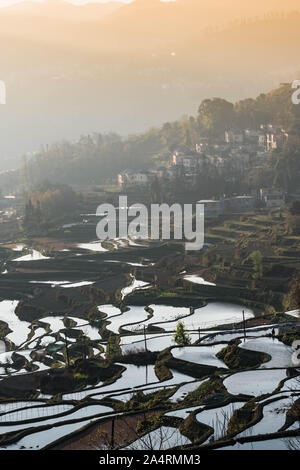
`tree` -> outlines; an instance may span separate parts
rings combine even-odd
[[[293,234],[298,235],[300,232],[300,201],[294,201],[288,212],[287,221],[287,229],[290,234]]]
[[[299,182],[300,160],[300,152],[299,148],[300,144],[300,139],[298,135],[289,135],[288,141],[284,144],[282,150],[277,153],[277,158],[275,162],[274,169],[274,185],[277,186],[283,187],[285,190],[290,191],[298,189]]]
[[[171,449],[175,447],[182,446],[186,443],[186,438],[182,435],[180,433],[177,428],[173,427],[161,426],[158,428],[153,430],[145,435],[141,436],[135,441],[127,446],[126,449],[133,450],[143,450],[147,451],[158,450],[166,450]]]
[[[290,309],[300,309],[300,277],[295,277],[291,282],[289,288],[290,286],[289,292],[286,297],[285,302],[285,308]]]
[[[263,276],[263,272],[262,255],[260,251],[259,250],[255,250],[250,256],[253,262],[253,268],[254,272],[253,277],[254,279],[258,279],[262,277]]]
[[[76,209],[79,198],[77,194],[68,185],[54,185],[46,181],[45,181],[28,194],[24,212],[23,227],[24,231],[28,234],[33,234],[45,232],[50,228],[54,226],[55,222],[62,220],[65,215],[69,215]]]
[[[177,324],[175,333],[173,338],[175,343],[181,346],[189,345],[191,343],[191,339],[189,334],[186,332],[185,327],[183,322],[179,321]]]
[[[219,98],[205,99],[200,105],[198,111],[198,122],[201,129],[210,137],[220,137],[224,135],[225,129],[232,126],[234,122],[234,109],[233,104],[223,99]]]
[[[106,353],[105,352],[106,359],[110,360],[114,358],[116,356],[120,355],[121,351],[119,345],[119,337],[116,335],[110,335],[107,342]]]

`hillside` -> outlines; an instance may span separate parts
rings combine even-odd
[[[90,4],[80,7],[56,0],[52,0],[39,4],[20,4],[0,10],[0,28],[1,52],[0,79],[5,81],[7,89],[7,105],[0,108],[1,129],[0,136],[1,170],[14,167],[24,152],[37,150],[41,145],[65,139],[76,139],[83,133],[116,131],[123,134],[142,131],[154,123],[160,124],[194,112],[201,99],[211,96],[222,96],[231,100],[253,96],[284,81],[296,79],[299,67],[295,59],[300,38],[300,15],[295,13],[282,15],[295,9],[298,2],[291,0],[282,5],[277,1],[242,3],[236,0],[205,2],[191,0],[163,3],[156,0],[139,0],[130,4]]]
[[[232,112],[226,109],[220,118],[214,110],[214,102],[219,100],[203,100],[201,104],[195,102],[193,107],[202,109],[201,116],[199,112],[188,118],[167,122],[162,126],[150,127],[146,132],[131,134],[124,138],[114,133],[89,133],[74,142],[64,140],[60,143],[54,143],[41,149],[31,158],[24,159],[17,172],[0,174],[0,187],[7,192],[18,190],[23,186],[38,184],[46,179],[54,183],[60,182],[75,185],[103,184],[110,178],[115,179],[119,172],[128,168],[135,169],[148,168],[169,162],[173,151],[179,146],[185,145],[188,136],[190,148],[195,148],[200,138],[211,132],[215,139],[222,139],[230,121],[234,126],[242,131],[247,128],[258,129],[260,125],[272,123],[276,125],[284,126],[290,134],[291,148],[287,148],[282,155],[283,169],[288,162],[294,170],[289,176],[290,190],[296,190],[298,185],[297,180],[297,173],[300,168],[299,152],[294,152],[292,142],[298,147],[300,132],[300,106],[292,105],[291,96],[293,91],[290,84],[283,84],[265,94],[261,93],[254,99],[249,98],[232,103],[220,100],[225,105],[227,104]],[[274,181],[275,174],[278,174],[278,152],[274,157],[266,171],[260,170],[260,177],[266,176],[266,181]],[[204,126],[208,119],[211,124],[211,131]],[[213,194],[198,194],[198,198],[212,196]],[[211,103],[211,107],[205,108],[206,102]],[[199,185],[204,187],[204,181]],[[260,180],[257,176],[257,185]]]

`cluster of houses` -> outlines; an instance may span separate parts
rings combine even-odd
[[[229,130],[225,132],[225,141],[229,144],[244,145],[253,146],[259,148],[260,150],[269,152],[273,150],[282,148],[284,144],[288,139],[288,134],[284,128],[280,126],[274,126],[272,123],[267,125],[261,125],[259,130],[246,129],[242,132]]]
[[[268,166],[272,151],[276,150],[280,150],[288,139],[288,133],[280,126],[274,126],[272,123],[267,125],[261,125],[258,130],[250,129],[246,129],[242,132],[233,130],[227,130],[222,141],[212,141],[207,138],[200,138],[193,151],[184,146],[178,148],[173,154],[168,166],[162,166],[148,170],[133,170],[127,169],[118,175],[118,184],[123,187],[130,185],[146,185],[155,178],[167,180],[175,180],[179,175],[184,178],[187,184],[195,184],[197,180],[197,176],[201,173],[209,174],[211,172],[230,178],[236,178],[247,175],[251,176],[251,171]]]
[[[155,178],[166,181],[172,181],[179,177],[183,178],[186,184],[193,185],[197,183],[198,174],[225,176],[230,181],[243,177],[251,183],[252,173],[269,165],[271,155],[274,150],[280,150],[288,139],[288,134],[283,127],[270,124],[261,126],[256,130],[247,128],[243,131],[229,130],[225,132],[224,139],[220,141],[212,141],[207,138],[200,138],[194,150],[181,146],[174,151],[168,166],[162,166],[146,170],[126,170],[118,175],[118,184],[123,187],[135,185],[141,186],[149,184]],[[284,195],[282,191],[271,189],[262,189],[259,195],[237,196],[233,198],[225,198],[221,200],[204,201],[208,214],[217,215],[228,212],[238,212],[253,209],[258,203],[270,208],[284,206]]]
[[[218,174],[227,176],[234,175],[243,175],[255,168],[261,168],[267,166],[273,150],[281,150],[288,139],[288,133],[281,127],[270,124],[266,126],[262,125],[259,130],[247,129],[242,132],[231,130],[226,131],[224,141],[216,141],[212,142],[206,138],[199,139],[199,141],[196,145],[195,151],[187,151],[187,149],[178,149],[173,155],[172,160],[172,164],[176,166],[182,166],[185,170],[186,174],[191,176],[209,168],[213,168]]]

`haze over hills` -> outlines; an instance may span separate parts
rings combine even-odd
[[[288,0],[283,4],[278,0],[243,2],[236,0],[181,0],[165,3],[155,0],[137,0],[130,4],[115,3],[89,4],[81,7],[57,0],[49,0],[43,3],[22,3],[0,9],[0,30],[1,50],[0,79],[7,83],[7,104],[0,107],[1,128],[0,133],[0,170],[16,166],[22,153],[38,149],[40,145],[63,139],[76,139],[83,133],[116,131],[123,133],[140,131],[151,125],[178,118],[184,113],[194,113],[202,98],[220,96],[233,100],[255,95],[276,85],[280,82],[299,78],[297,61],[300,36],[300,14],[292,11],[299,9],[297,0]]]

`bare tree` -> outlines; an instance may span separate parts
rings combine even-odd
[[[141,437],[126,447],[126,449],[135,450],[166,450],[187,444],[187,439],[179,433],[178,429],[169,427],[162,426],[156,429]]]

